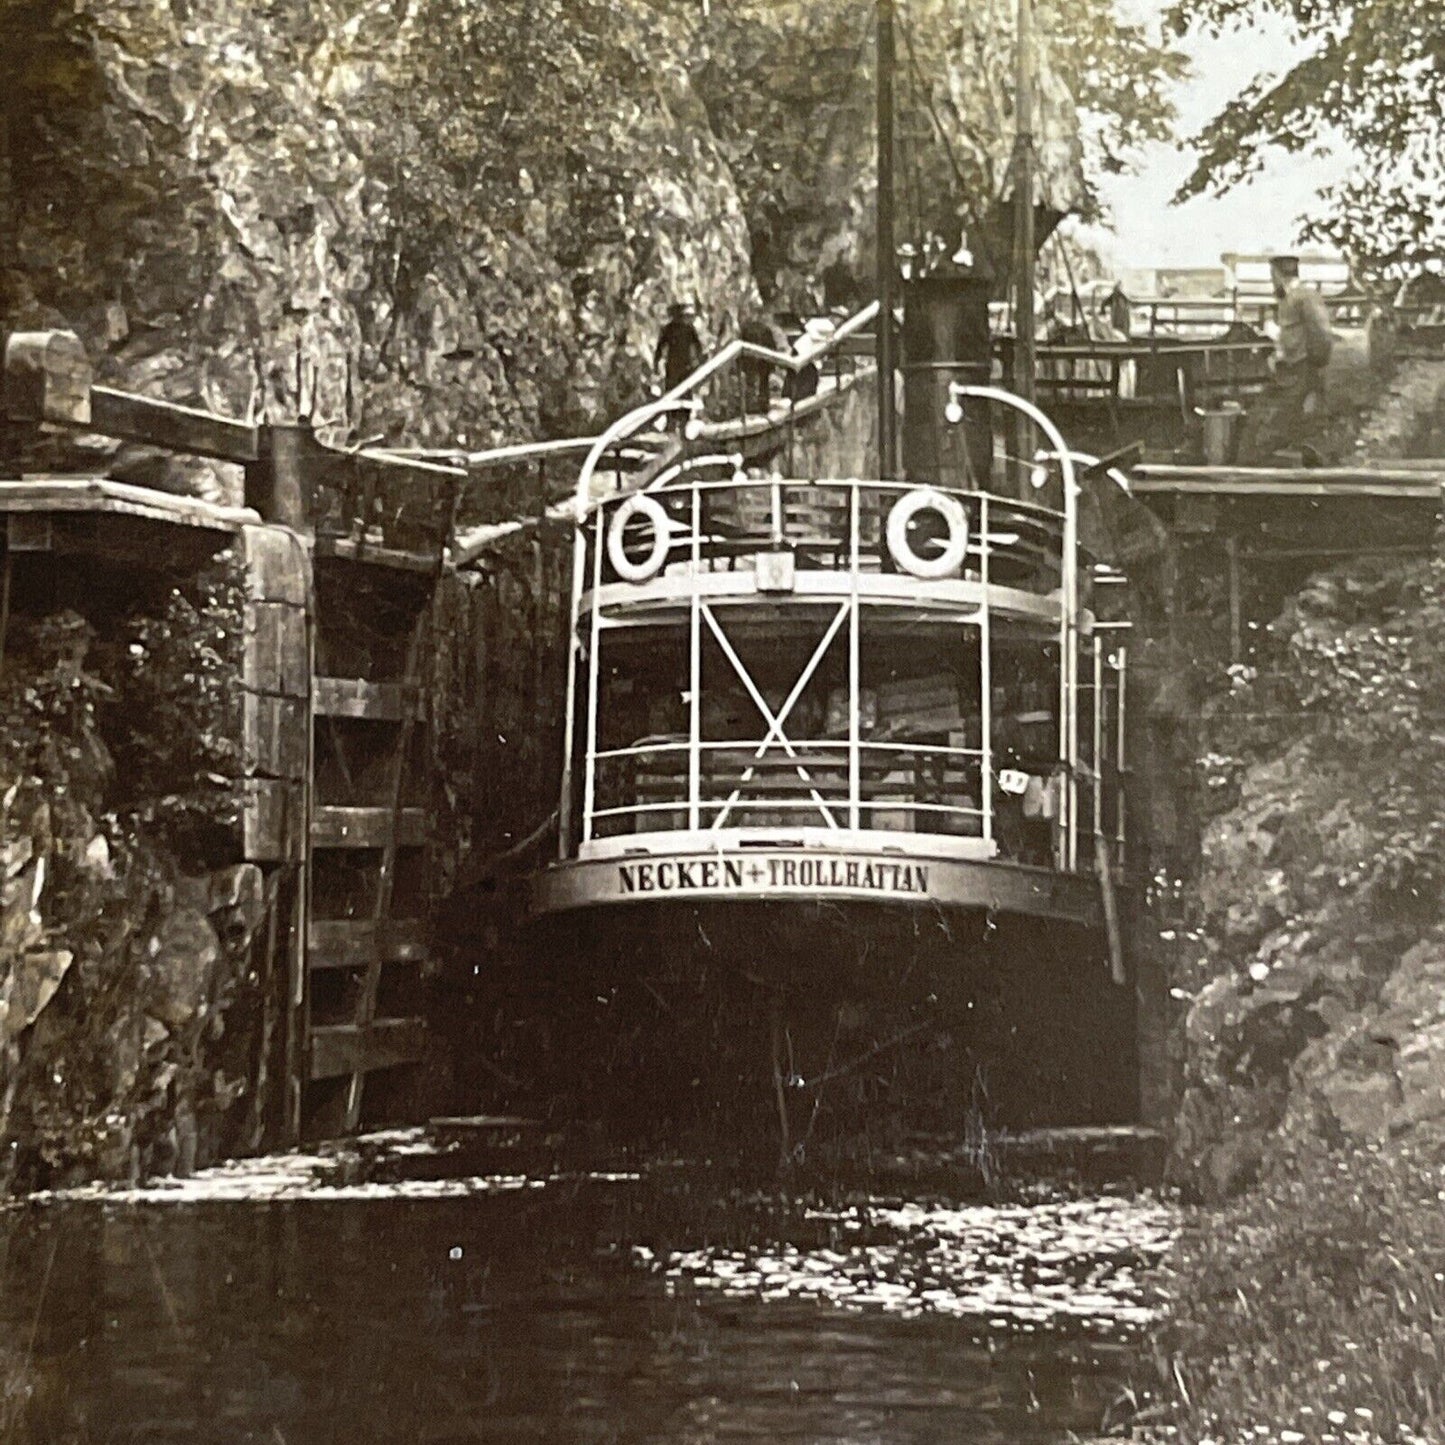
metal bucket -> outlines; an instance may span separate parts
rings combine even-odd
[[[1196,409],[1196,414],[1202,421],[1202,448],[1206,465],[1225,465],[1234,459],[1238,425],[1244,411],[1236,404],[1230,404],[1220,409],[1214,410]]]

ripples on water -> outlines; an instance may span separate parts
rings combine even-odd
[[[1120,1387],[1152,1305],[1143,1272],[1167,1245],[1172,1219],[1154,1203],[1111,1198],[992,1207],[867,1200],[828,1210],[726,1193],[716,1177],[672,1168],[638,1174],[468,1174],[417,1136],[394,1134],[363,1151],[248,1162],[150,1188],[48,1195],[0,1213],[4,1286],[0,1298],[0,1440],[315,1445],[359,1442],[572,1441],[1044,1442],[1093,1431]]]

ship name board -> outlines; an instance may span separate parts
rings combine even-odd
[[[620,895],[677,894],[762,894],[836,890],[885,896],[929,896],[929,866],[905,861],[827,858],[725,857],[668,859],[617,863],[617,879]]]

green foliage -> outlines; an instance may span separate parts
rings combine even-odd
[[[202,969],[218,942],[202,916],[206,888],[194,875],[236,858],[243,602],[238,564],[222,559],[176,586],[129,576],[120,587],[95,565],[90,619],[68,608],[35,615],[33,594],[9,619],[0,689],[0,841],[12,879],[3,898],[6,929],[0,955],[0,994],[25,972],[28,956],[62,949],[67,963],[57,991],[19,1036],[0,1032],[0,1135],[7,1144],[0,1193],[13,1166],[22,1185],[97,1173],[123,1178],[175,1116],[177,1101],[223,1113],[231,1098],[203,1044],[220,1038],[221,995],[182,1018],[162,1000]],[[33,916],[12,876],[20,871],[36,899]],[[107,611],[116,593],[134,599],[129,614]],[[148,1008],[165,1015],[165,1027],[146,1018]]]
[[[112,844],[138,830],[193,861],[228,850],[220,835],[237,817],[236,782],[242,774],[240,700],[243,597],[236,563],[217,563],[164,595],[159,606],[139,605],[126,617],[104,620],[105,631],[68,609],[31,620],[12,617],[4,679],[0,686],[0,777],[52,809],[56,834],[88,832],[106,815]]]
[[[1408,903],[1412,913],[1433,905],[1445,887],[1445,825],[1435,801],[1445,793],[1445,563],[1435,560],[1417,565],[1362,560],[1314,577],[1271,628],[1276,647],[1262,670],[1232,668],[1225,686],[1205,708],[1209,747],[1198,763],[1200,813],[1206,820],[1236,805],[1247,770],[1292,750],[1283,786],[1309,780],[1311,804],[1322,816],[1298,820],[1298,831],[1321,830],[1321,849],[1299,849],[1294,863],[1313,876],[1296,879],[1295,901],[1317,895],[1376,909]],[[1346,821],[1369,841],[1344,875],[1338,872],[1330,848]]]
[[[1179,194],[1183,197],[1226,188],[1258,172],[1268,147],[1279,146],[1294,154],[1343,140],[1359,154],[1359,165],[1343,183],[1325,192],[1306,234],[1338,246],[1364,269],[1380,272],[1445,257],[1445,230],[1437,209],[1424,201],[1442,184],[1441,118],[1445,111],[1445,44],[1434,5],[1422,0],[1176,0],[1169,15],[1178,28],[1196,23],[1216,32],[1267,11],[1286,16],[1307,44],[1302,57],[1284,77],[1254,82],[1203,129],[1199,162]]]
[[[872,131],[871,65],[874,7],[859,0],[831,0],[818,4],[747,0],[711,8],[692,76],[739,188],[752,242],[754,271],[765,294],[793,292],[800,278],[809,282],[815,269],[793,250],[795,237],[816,227],[818,236],[843,227],[858,208],[853,191],[866,172],[871,178],[873,167],[867,148]],[[839,179],[821,227],[817,209],[829,178]],[[838,175],[840,156],[847,156],[854,166],[853,175]]]
[[[414,283],[424,274],[431,248],[456,229],[459,211],[481,216],[497,230],[520,228],[524,211],[542,186],[555,191],[550,201],[572,232],[561,248],[579,251],[618,218],[614,198],[625,195],[629,171],[645,158],[620,154],[608,121],[639,101],[640,58],[665,56],[670,44],[652,8],[635,0],[616,6],[593,0],[418,0],[416,5],[357,13],[355,4],[334,4],[327,24],[354,35],[344,56],[348,64],[367,68],[369,104],[376,116],[369,157],[374,177],[393,192],[400,274]],[[325,41],[314,16],[318,45]]]
[[[1445,1424],[1445,1214],[1441,1208],[1441,1156],[1422,1144],[1331,1152],[1319,1146],[1286,1160],[1251,1193],[1229,1209],[1192,1217],[1171,1260],[1166,1285],[1172,1301],[1168,1330],[1157,1346],[1182,1445],[1211,1439],[1382,1440],[1438,1439]]]
[[[221,561],[170,593],[159,615],[138,611],[128,620],[116,649],[115,686],[104,720],[118,767],[109,803],[128,826],[146,828],[183,854],[217,844],[217,834],[233,825],[238,814],[237,781],[242,774],[240,696],[244,596],[238,564]]]

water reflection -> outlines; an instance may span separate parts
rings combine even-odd
[[[660,1262],[670,1282],[770,1300],[812,1300],[850,1309],[876,1308],[912,1318],[929,1312],[967,1319],[996,1331],[1068,1333],[1072,1327],[1118,1334],[1147,1325],[1154,1316],[1154,1300],[1139,1271],[1162,1255],[1172,1237],[1172,1215],[1160,1208],[1108,1197],[1015,1206],[858,1205],[845,1212],[808,1211],[807,1219],[833,1223],[829,1248],[811,1248],[791,1241],[762,1250],[718,1248],[691,1250]],[[634,1253],[646,1263],[658,1262],[647,1246],[635,1246]]]
[[[364,1442],[573,1441],[1046,1442],[1095,1429],[1130,1360],[1127,1326],[1143,1318],[1137,1270],[1168,1233],[1159,1210],[1117,1202],[1000,1211],[880,1204],[812,1211],[767,1197],[724,1198],[718,1183],[677,1171],[650,1178],[538,1175],[495,1181],[469,1176],[464,1197],[344,1180],[303,1192],[231,1189],[220,1202],[193,1186],[183,1207],[82,1197],[0,1215],[4,1287],[0,1299],[0,1438],[29,1442],[260,1442],[288,1445]],[[1057,1301],[1084,1300],[1071,1328],[1010,1309],[1029,1292],[1031,1270]],[[329,1197],[326,1190],[369,1189],[368,1196]],[[408,1182],[455,1186],[456,1176]]]

